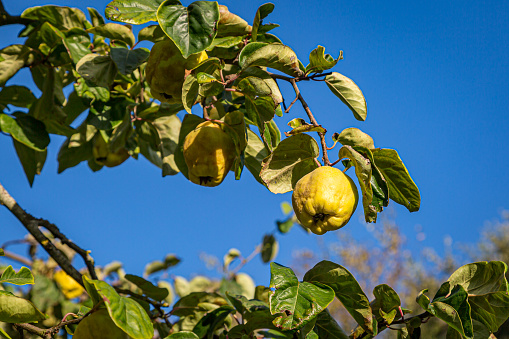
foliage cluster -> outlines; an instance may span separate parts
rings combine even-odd
[[[304,66],[293,50],[270,32],[279,25],[263,22],[275,7],[270,2],[257,9],[252,25],[214,1],[195,1],[186,7],[176,0],[114,0],[106,7],[106,17],[119,23],[108,23],[96,9],[88,8],[89,19],[79,9],[46,5],[26,9],[18,20],[26,26],[18,35],[25,42],[0,49],[0,131],[11,138],[30,185],[45,164],[51,134],[67,137],[58,154],[59,173],[86,161],[92,171],[119,165],[129,157],[138,158],[140,154],[161,169],[163,176],[181,174],[197,184],[220,183],[230,170],[239,179],[245,167],[264,186],[274,193],[290,192],[301,178],[320,167],[342,164],[346,171],[353,166],[360,189],[365,220],[373,223],[390,199],[413,212],[420,207],[420,193],[395,149],[376,148],[370,136],[354,127],[332,135],[333,147],[326,146],[326,128],[320,125],[299,90],[300,81],[320,81],[349,108],[357,120],[364,121],[367,115],[366,101],[359,87],[350,79],[332,70],[343,56],[332,58],[320,45],[310,53],[308,66]],[[33,274],[26,267],[16,272],[9,266],[3,273],[0,282],[8,290],[0,291],[0,321],[12,324],[23,337],[24,331],[43,338],[50,338],[65,330],[72,334],[82,320],[105,312],[122,334],[134,338],[347,338],[346,334],[326,308],[337,299],[357,323],[350,338],[372,338],[386,328],[396,326],[400,338],[420,338],[421,325],[433,316],[448,324],[447,338],[489,338],[509,316],[509,298],[505,263],[497,261],[472,263],[459,268],[441,285],[432,299],[423,290],[415,297],[424,313],[409,318],[397,293],[386,284],[374,286],[371,302],[352,274],[344,266],[323,260],[306,272],[301,282],[291,269],[271,262],[271,285],[254,287],[247,277],[232,271],[219,285],[191,282],[176,289],[179,298],[172,306],[168,299],[172,288],[162,280],[157,287],[150,279],[152,274],[167,270],[179,261],[173,255],[148,266],[145,277],[124,274],[119,265],[97,270],[89,254],[65,237],[55,225],[27,214],[0,185],[0,200],[23,224],[35,239],[50,255],[51,259],[34,261],[32,268],[42,279],[31,289],[11,287],[34,284]],[[225,148],[223,140],[215,150],[234,153],[224,159],[199,164],[207,171],[195,173],[193,160],[201,161],[200,150],[189,150],[201,124],[219,126],[233,146]],[[298,100],[306,111],[306,119],[297,117],[290,121],[291,130],[282,135],[276,122],[277,117],[289,112]],[[23,68],[29,68],[34,83],[43,94],[37,98],[27,86],[7,85],[8,80]],[[260,251],[264,262],[272,261],[277,243],[274,237],[267,236]],[[289,83],[297,96],[287,108],[277,81]],[[86,261],[87,271],[79,273],[70,261],[75,253]],[[145,24],[157,20],[157,25],[147,25],[134,37],[130,24]],[[239,254],[232,251],[224,259],[225,271]],[[328,153],[340,142],[337,160],[330,162]],[[154,42],[152,50],[136,47],[140,41]],[[292,217],[279,225],[280,231],[294,223]],[[81,114],[86,116],[78,127],[74,123]],[[201,116],[192,113],[199,105],[203,108]],[[317,132],[319,143],[311,136],[309,132]],[[39,321],[50,328],[33,326]],[[58,264],[65,273],[54,271]],[[28,291],[32,301],[22,295]],[[45,234],[40,231],[41,226],[49,231]]]

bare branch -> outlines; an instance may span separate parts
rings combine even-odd
[[[6,11],[2,2],[2,0],[0,0],[0,26],[7,25],[15,24],[28,25],[33,20],[26,19],[19,16],[12,16]]]
[[[4,205],[23,225],[36,240],[57,263],[66,273],[83,286],[82,275],[77,269],[73,267],[66,255],[59,250],[55,246],[43,233],[39,228],[39,219],[36,218],[22,209],[12,196],[11,196],[0,183],[0,204]]]
[[[66,237],[63,233],[60,232],[59,228],[55,225],[44,219],[37,219],[39,225],[44,227],[53,234],[54,237],[60,239],[62,243],[68,246],[80,255],[83,259],[91,276],[92,279],[96,280],[98,279],[96,273],[93,259],[90,255],[90,251],[86,251],[77,245],[72,241]]]

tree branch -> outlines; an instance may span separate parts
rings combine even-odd
[[[4,250],[4,256],[9,259],[16,261],[26,266],[31,267],[32,265],[32,261],[27,258],[26,258],[15,253],[10,251]]]
[[[39,228],[39,220],[23,210],[15,200],[5,189],[0,182],[0,204],[4,205],[23,225],[36,240],[57,263],[66,273],[84,287],[81,273],[74,268],[68,258],[59,250],[55,246],[42,232]]]
[[[291,79],[290,82],[292,85],[296,94],[308,116],[312,124],[317,127],[321,127],[320,126],[314,117],[309,107],[304,99],[301,94],[296,82],[297,82],[296,79]],[[318,134],[320,138],[323,156],[323,161],[324,165],[329,166],[330,164],[327,153],[327,146],[325,140],[325,133],[319,132],[318,133]]]
[[[6,11],[2,2],[2,0],[0,0],[0,26],[14,24],[28,25],[33,20],[26,19],[19,16],[12,16]]]
[[[80,255],[83,259],[91,276],[92,279],[97,280],[98,278],[96,274],[93,257],[90,256],[90,252],[83,249],[77,245],[72,241],[66,237],[63,233],[60,232],[59,228],[55,225],[44,219],[37,219],[40,226],[42,226],[52,233],[54,237],[60,239],[62,243],[68,246]]]

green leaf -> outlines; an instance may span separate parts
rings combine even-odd
[[[251,35],[252,33],[252,42],[256,41],[256,37],[258,36],[258,31],[263,20],[265,18],[274,10],[275,5],[271,3],[268,3],[261,5],[256,12],[254,20]]]
[[[161,41],[165,39],[166,39],[166,34],[164,33],[159,25],[151,25],[149,26],[144,28],[139,31],[138,36],[138,41],[150,41],[154,43]]]
[[[84,13],[80,10],[76,8],[66,7],[62,6],[46,5],[44,6],[37,6],[26,9],[21,15],[21,18],[37,21],[43,23],[45,22],[50,24],[60,30],[69,30],[76,27],[86,29],[89,24]]]
[[[208,313],[197,323],[193,329],[193,332],[200,338],[205,338],[212,339],[214,336],[214,332],[224,323],[226,319],[235,309],[228,305],[224,305]]]
[[[74,63],[78,62],[86,55],[91,53],[90,48],[91,44],[90,37],[86,31],[78,28],[75,28],[64,33],[65,34],[64,43]]]
[[[5,254],[4,250],[0,248],[0,256],[5,256]]]
[[[373,198],[373,192],[371,184],[372,169],[370,160],[365,158],[365,157],[350,146],[343,146],[339,151],[338,156],[340,160],[344,158],[349,158],[355,166],[355,171],[363,196],[363,205],[366,222],[375,222],[377,215],[377,208],[372,204]]]
[[[320,313],[317,317],[314,330],[320,339],[347,339],[348,337],[346,334],[336,321],[331,315],[327,309]]]
[[[262,97],[250,96],[245,96],[245,101],[246,113],[249,119],[257,125],[262,137],[266,129],[265,124],[266,123],[272,120],[275,114],[275,106],[274,102],[272,98],[268,96]]]
[[[218,22],[217,29],[217,37],[225,37],[230,38],[233,36],[240,36],[242,41],[243,37],[251,32],[252,28],[245,20],[229,11],[227,6],[223,5],[219,5],[220,18]]]
[[[165,116],[155,119],[152,123],[158,133],[159,141],[159,150],[162,160],[162,173],[163,177],[167,175],[176,175],[179,171],[178,167],[175,162],[175,154],[178,144],[178,138],[181,126],[181,121],[175,114],[170,116]]]
[[[348,128],[344,130],[338,135],[334,138],[339,142],[344,145],[348,145],[353,147],[357,146],[361,146],[371,150],[375,148],[373,140],[369,135],[363,132],[359,129],[351,127],[353,128]]]
[[[388,149],[377,149],[373,151],[373,156],[377,167],[383,175],[387,183],[389,190],[389,198],[399,204],[403,205],[411,212],[419,211],[420,205],[420,194],[418,188],[410,176],[405,166],[399,156],[396,150]]]
[[[367,105],[364,97],[359,87],[350,79],[334,71],[332,74],[326,76],[325,81],[327,85],[334,95],[336,95],[353,113],[357,120],[364,121],[367,115]]]
[[[177,0],[167,0],[162,3],[157,11],[157,18],[160,25],[163,30],[172,40],[180,50],[185,59],[192,54],[198,53],[210,46],[217,32],[216,25],[219,19],[219,8],[217,2],[201,1],[196,1],[192,3],[186,8]]]
[[[81,98],[87,99],[92,103],[97,100],[104,102],[107,102],[110,98],[110,92],[108,88],[97,86],[90,81],[86,80],[77,73],[78,76],[74,85],[75,90],[78,96],[83,97]]]
[[[25,299],[16,296],[9,292],[4,291],[0,291],[0,321],[8,323],[31,323],[41,321],[46,319],[46,316],[40,311],[29,301]]]
[[[225,133],[231,137],[234,142],[236,148],[237,156],[240,157],[245,149],[247,144],[246,127],[243,113],[239,111],[228,112],[224,117],[225,124],[224,129]]]
[[[91,17],[92,25],[95,26],[99,26],[105,24],[104,18],[103,17],[96,9],[91,7],[87,7],[88,12],[90,17]]]
[[[182,331],[180,332],[171,334],[170,336],[166,337],[166,339],[199,339],[199,337],[193,332]]]
[[[76,66],[76,70],[85,80],[89,81],[93,84],[101,87],[108,88],[113,82],[117,74],[117,68],[115,63],[110,56],[106,56],[95,54],[87,54],[78,62]]]
[[[285,135],[289,136],[290,135],[295,135],[301,133],[310,132],[314,132],[325,133],[326,129],[320,126],[315,126],[306,122],[304,119],[300,118],[296,118],[287,123],[293,129],[289,132],[285,132]]]
[[[182,91],[182,100],[185,110],[191,115],[191,108],[195,103],[197,99],[199,91],[200,86],[198,82],[195,74],[191,73],[186,78],[183,84]]]
[[[277,228],[280,233],[284,234],[289,232],[296,222],[296,217],[293,215],[284,220],[285,221],[276,221]]]
[[[113,41],[122,41],[130,46],[134,46],[135,42],[135,38],[130,28],[124,25],[113,23],[107,23],[100,26],[93,27],[87,30],[87,32],[98,35],[108,38]]]
[[[310,63],[306,67],[306,74],[313,73],[321,73],[326,70],[333,68],[337,63],[337,62],[343,58],[341,52],[339,58],[335,59],[329,54],[325,54],[325,49],[323,46],[319,46],[311,52],[309,58]]]
[[[151,21],[157,21],[156,12],[163,0],[115,0],[106,5],[105,14],[108,19],[121,22],[139,25]]]
[[[256,180],[261,183],[264,184],[260,177],[260,172],[262,168],[262,162],[269,154],[263,143],[257,135],[249,129],[246,130],[247,141],[247,145],[245,149],[245,166],[251,173]]]
[[[148,49],[142,48],[138,48],[133,50],[124,48],[111,48],[111,58],[115,63],[119,72],[125,75],[129,75],[130,74],[147,60],[149,56],[150,52]]]
[[[172,311],[172,315],[180,317],[178,324],[181,331],[192,331],[200,319],[207,313],[212,310],[217,308],[221,305],[225,305],[227,304],[226,300],[217,293],[197,292],[193,292],[182,297],[175,304]],[[175,282],[175,288],[177,291],[177,285]]]
[[[19,285],[34,284],[34,278],[31,272],[27,267],[23,267],[16,273],[12,266],[8,266],[2,274],[0,278],[0,283],[10,283],[15,285]]]
[[[180,259],[174,255],[173,254],[169,254],[165,257],[164,261],[159,261],[159,260],[148,263],[145,267],[144,274],[145,278],[152,274],[155,273],[165,270],[176,265],[180,263]]]
[[[62,145],[58,154],[58,173],[62,173],[65,169],[73,167],[86,160],[92,159],[93,138],[97,132],[97,128],[89,124],[85,121],[79,126],[74,134],[69,137]]]
[[[262,243],[261,254],[262,261],[265,263],[268,263],[274,260],[277,255],[279,247],[278,243],[276,239],[272,234],[267,234],[269,235],[264,235]]]
[[[40,174],[46,160],[47,154],[46,150],[42,151],[38,151],[32,148],[30,148],[19,142],[13,139],[14,146],[19,159],[23,167],[26,176],[29,182],[32,187],[35,176]]]
[[[294,51],[287,46],[277,43],[268,44],[266,43],[256,42],[254,43],[250,43],[244,47],[239,56],[239,64],[243,70],[249,67],[260,66],[272,68],[278,70],[291,76],[298,76],[302,74],[302,72],[299,67],[298,59]]]
[[[279,87],[274,79],[266,71],[261,69],[257,67],[249,67],[242,71],[238,79],[235,83],[236,84],[246,77],[255,77],[261,79],[270,90],[269,94],[273,100],[275,105],[279,105],[282,101],[283,103],[283,98],[281,93]]]
[[[355,146],[354,149],[371,162],[371,166],[372,174],[370,179],[371,187],[373,194],[372,200],[370,204],[370,211],[377,212],[381,212],[383,209],[383,207],[387,207],[389,202],[389,191],[387,183],[381,172],[376,165],[372,151],[365,147],[361,146]]]
[[[401,305],[401,301],[397,293],[389,286],[385,284],[381,284],[374,288],[373,293],[375,300],[371,304],[373,312],[378,319],[383,318],[387,324],[391,324],[392,322],[398,315],[397,310]]]
[[[329,261],[324,260],[317,264],[305,274],[303,280],[311,282],[318,282],[330,286],[339,300],[356,321],[364,330],[370,334],[377,334],[376,320],[372,313],[369,301],[359,284],[350,272],[342,266]]]
[[[132,299],[121,296],[115,291],[115,289],[105,282],[97,280],[86,279],[88,283],[94,286],[98,293],[103,299],[110,316],[116,325],[133,338],[138,339],[149,339],[153,337],[154,331],[152,323],[148,315],[139,303],[138,303]]]
[[[422,294],[428,290],[424,290],[417,298],[418,303],[428,312],[440,319],[446,322],[449,326],[453,328],[466,338],[473,338],[473,328],[471,316],[471,309],[468,300],[468,293],[461,285],[457,285],[450,289],[450,283],[447,282],[442,285],[437,294],[431,303],[429,303],[429,299]],[[448,293],[445,291],[451,291]]]
[[[476,327],[486,327],[489,332],[496,332],[501,325],[506,321],[509,316],[509,298],[506,277],[507,267],[505,263],[497,261],[491,262],[479,262],[465,265],[454,272],[448,280],[450,291],[445,291],[441,294],[446,294],[451,293],[453,286],[459,285],[463,287],[468,294],[468,301],[472,310],[472,319],[481,323]]]
[[[276,289],[270,295],[270,310],[273,315],[280,314],[273,322],[276,327],[286,330],[293,330],[302,328],[328,306],[334,300],[334,292],[330,287],[319,282],[299,282],[293,271],[289,268],[280,265],[276,263],[271,263],[271,278],[270,287]]]
[[[39,151],[44,151],[48,145],[50,141],[49,135],[46,131],[45,125],[40,121],[22,112],[16,112],[11,116],[0,113],[0,130],[11,135],[14,139],[32,149]]]
[[[317,142],[311,137],[305,134],[299,134],[284,139],[270,155],[263,161],[260,176],[267,186],[270,191],[274,193],[285,193],[291,191],[299,179],[319,166],[314,160],[319,156],[319,150]]]
[[[126,274],[124,278],[137,286],[142,290],[144,295],[157,301],[161,301],[167,297],[169,293],[168,289],[158,287],[154,285],[150,282],[141,277],[134,275]]]
[[[5,106],[10,104],[17,107],[29,108],[36,100],[36,98],[32,91],[24,86],[15,85],[11,86],[7,86],[3,88],[0,92],[0,108],[2,104]]]
[[[30,54],[32,50],[28,47],[23,45],[10,45],[0,50],[0,86],[4,86],[7,81],[13,76],[22,68],[29,63],[32,58]]]

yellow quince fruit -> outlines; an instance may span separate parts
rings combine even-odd
[[[183,153],[186,164],[188,168],[188,176],[190,181],[197,184],[205,186],[212,187],[219,185],[225,178],[233,164],[236,156],[235,151],[235,147],[232,138],[224,132],[219,124],[209,121],[207,121],[200,124],[186,136],[183,146]]]
[[[155,99],[172,104],[177,104],[182,102],[182,88],[187,72],[195,67],[208,57],[205,51],[190,55],[187,59],[183,57],[180,51],[171,39],[168,39],[155,43],[151,50],[145,71],[146,73],[146,79],[151,89],[151,94]]]
[[[356,208],[358,200],[358,193],[355,185],[351,178],[338,169],[330,166],[322,166],[307,174],[298,181],[294,189],[292,197],[292,203],[296,216],[302,225],[314,233],[320,235],[330,231],[339,229],[347,224]]]
[[[73,299],[78,297],[82,295],[84,291],[84,288],[70,276],[62,270],[60,270],[54,273],[53,278],[60,288],[62,292],[67,299]]]
[[[73,339],[129,339],[129,336],[113,322],[108,313],[107,309],[101,308],[83,319],[78,325],[73,335]]]
[[[109,167],[113,167],[117,166],[121,164],[129,158],[129,153],[124,147],[115,152],[110,152],[108,143],[107,143],[99,132],[94,139],[94,143],[92,151],[95,162],[101,165]]]

